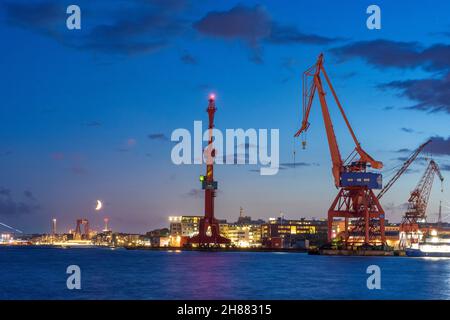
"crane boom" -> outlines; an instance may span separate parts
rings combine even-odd
[[[400,169],[389,181],[378,194],[376,198],[381,199],[384,195],[400,177],[408,168],[411,164],[413,162],[414,162],[417,157],[425,147],[427,145],[431,142],[431,139],[424,143],[419,146],[408,158],[404,163]]]
[[[364,172],[367,166],[380,170],[383,166],[382,162],[375,160],[366,152],[362,148],[352,128],[328,76],[323,65],[323,54],[320,54],[316,63],[304,72],[303,77],[303,116],[301,128],[296,132],[295,137],[307,131],[310,125],[308,121],[313,101],[316,91],[318,92],[329,147],[332,161],[332,171],[336,187],[342,186],[341,175],[344,172]],[[360,159],[347,165],[342,159],[333,126],[325,96],[326,94],[322,82],[321,73],[325,79],[349,131],[355,145],[354,151],[359,155]],[[310,86],[308,86],[308,78],[313,76],[313,80]],[[307,142],[303,142],[304,147]]]

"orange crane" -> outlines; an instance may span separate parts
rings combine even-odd
[[[426,211],[435,175],[437,175],[441,182],[441,192],[443,191],[442,184],[444,179],[438,165],[434,160],[431,159],[421,179],[415,189],[411,193],[408,202],[408,207],[402,219],[400,227],[400,247],[405,247],[408,245],[419,241],[419,222],[425,221],[426,217]]]
[[[343,239],[345,244],[349,246],[365,244],[370,245],[376,245],[385,244],[384,221],[384,211],[372,189],[382,189],[382,174],[368,171],[368,167],[380,170],[383,166],[382,162],[376,160],[363,150],[352,128],[324,67],[323,54],[320,54],[316,63],[303,73],[303,117],[301,128],[296,132],[295,138],[307,131],[310,125],[308,121],[313,101],[317,91],[320,102],[332,163],[332,173],[335,185],[340,190],[328,211],[328,241],[332,241],[335,236],[333,232],[333,222],[335,218],[343,218],[345,222],[344,235]],[[333,126],[326,99],[322,76],[324,77],[337,105],[355,145],[354,149],[345,161],[342,159]],[[305,139],[302,143],[305,148]]]

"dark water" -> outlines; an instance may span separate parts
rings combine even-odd
[[[296,253],[252,253],[135,251],[103,249],[65,249],[30,247],[18,248],[0,247],[0,299],[450,299],[450,259],[383,257],[338,257],[312,256]],[[81,268],[81,290],[68,290],[66,286],[66,267],[73,264]],[[367,277],[366,268],[370,265],[378,265],[381,269],[381,290],[368,290],[366,284]]]

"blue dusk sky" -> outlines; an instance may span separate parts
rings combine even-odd
[[[0,221],[26,232],[50,232],[51,218],[58,218],[58,232],[74,228],[76,218],[88,218],[94,228],[100,229],[104,217],[109,217],[112,230],[143,232],[168,225],[168,215],[199,215],[203,213],[203,198],[198,177],[205,170],[203,165],[174,165],[171,160],[171,133],[178,128],[193,129],[194,120],[207,121],[206,109],[208,94],[213,91],[217,97],[216,128],[280,129],[280,170],[276,176],[260,176],[257,165],[217,165],[215,173],[220,185],[216,200],[216,217],[234,221],[241,207],[253,218],[269,218],[284,213],[286,218],[325,218],[329,205],[337,193],[331,174],[331,164],[319,103],[314,102],[306,151],[293,136],[301,122],[301,73],[315,62],[319,53],[325,53],[325,66],[356,133],[366,151],[386,165],[383,170],[385,182],[409,153],[428,138],[435,140],[424,155],[432,154],[441,167],[444,177],[449,180],[450,162],[450,2],[442,0],[432,2],[403,0],[393,1],[205,1],[171,0],[46,1],[0,0]],[[399,221],[410,193],[427,166],[423,157],[413,165],[383,199],[382,203],[390,221]],[[345,158],[354,146],[333,102],[329,102],[342,154]],[[428,210],[429,221],[435,221],[440,200],[450,207],[450,190],[445,185],[443,194],[436,180]],[[382,30],[368,30],[366,8],[374,2],[381,7]],[[81,9],[81,30],[68,30],[66,26],[66,7],[76,3]],[[97,198],[104,202],[104,209],[98,212],[94,210]]]

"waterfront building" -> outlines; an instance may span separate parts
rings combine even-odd
[[[281,247],[285,248],[302,247],[307,248],[310,244],[319,245],[326,242],[327,232],[327,222],[325,219],[317,220],[308,220],[303,218],[298,220],[290,220],[283,217],[277,218],[270,218],[268,222],[261,225],[261,235],[263,246],[270,247]]]
[[[169,219],[170,226],[169,228],[170,232],[170,236],[174,237],[178,236],[183,237],[191,237],[198,234],[198,228],[200,220],[203,216],[170,216]]]
[[[391,247],[398,249],[399,246],[400,226],[398,223],[390,223],[387,221],[385,221],[385,230],[386,244]]]
[[[109,231],[104,231],[95,235],[92,239],[92,241],[95,245],[104,246],[109,246],[113,244],[113,234],[111,230],[107,230]]]
[[[9,233],[2,233],[0,236],[0,244],[8,244],[12,242],[13,240],[13,236]]]
[[[239,224],[228,224],[224,225],[221,229],[221,234],[226,238],[230,239],[232,245],[239,247],[257,247],[261,246],[261,225],[249,224]]]
[[[241,206],[239,216],[237,221],[233,223],[227,223],[226,220],[222,221],[220,225],[220,232],[224,237],[228,238],[233,246],[245,248],[246,247],[257,247],[261,246],[261,226],[264,222],[264,220],[257,220],[255,221],[249,216],[244,215],[243,209]]]

